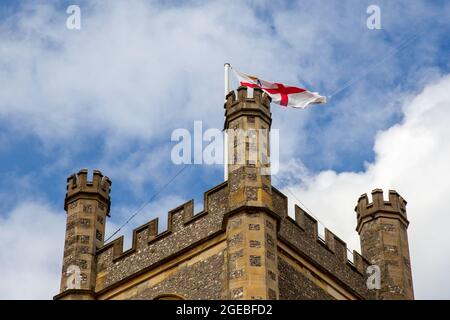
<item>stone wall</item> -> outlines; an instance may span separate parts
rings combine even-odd
[[[413,287],[407,230],[409,223],[406,212],[406,201],[394,190],[390,190],[388,194],[388,201],[384,201],[383,190],[375,188],[372,192],[372,202],[369,203],[367,194],[362,195],[359,199],[356,208],[358,224],[357,228],[360,238],[362,251],[366,258],[372,263],[380,268],[381,272],[381,287],[378,291],[378,299],[414,299]]]
[[[227,231],[226,227],[230,210],[228,204],[228,184],[224,183],[205,193],[205,211],[193,216],[193,202],[188,202],[168,213],[168,230],[160,234],[157,233],[157,219],[133,231],[133,247],[123,253],[123,238],[117,239],[97,251],[97,282],[96,291],[102,297],[116,287],[124,285],[140,276],[158,268],[164,268],[170,263],[196,248],[207,247],[210,239],[223,236]],[[364,299],[373,299],[374,295],[365,286],[365,269],[368,265],[367,261],[354,252],[354,263],[348,261],[345,243],[327,229],[325,242],[317,237],[317,221],[297,207],[295,220],[287,216],[287,198],[273,187],[273,209],[280,220],[271,222],[279,227],[273,231],[278,242],[331,278],[335,284],[354,297]],[[157,282],[154,276],[123,292],[126,299],[152,299],[165,294],[171,294],[190,299],[223,299],[230,298],[230,278],[234,275],[229,273],[227,260],[230,243],[224,241],[224,247],[213,254],[204,255],[193,264],[176,266],[176,270],[159,277]],[[278,261],[272,274],[279,277],[279,299],[329,299],[333,297],[318,286],[302,273],[295,270],[285,261]],[[249,238],[251,248],[255,240]]]
[[[223,217],[228,210],[228,184],[224,183],[209,191],[205,195],[205,204],[204,211],[194,216],[193,211],[193,201],[189,202],[169,212],[168,219],[168,230],[158,235],[157,220],[152,221],[145,225],[133,231],[133,245],[131,249],[123,253],[123,238],[119,238],[108,244],[97,252],[97,283],[96,292],[101,290],[161,262],[165,259],[178,254],[182,251],[194,246],[199,242],[204,240],[222,230]]]
[[[191,265],[181,265],[176,271],[169,275],[163,280],[153,285],[151,282],[144,282],[136,287],[135,294],[130,299],[144,300],[153,299],[163,295],[176,295],[183,299],[198,300],[206,300],[213,299],[215,300],[226,299],[226,283],[227,281],[225,257],[225,250],[218,253]]]
[[[296,270],[281,258],[278,259],[279,279],[279,284],[280,300],[331,300],[333,297],[316,285],[304,275]]]
[[[369,299],[373,299],[373,293],[368,290],[365,284],[366,280],[363,269],[359,271],[349,262],[345,261],[333,252],[327,244],[318,239],[313,239],[293,221],[289,219],[282,219],[278,239],[289,245],[299,253],[303,257],[305,257],[320,268],[331,274],[362,298]],[[342,249],[335,252],[347,252]]]
[[[365,271],[369,263],[364,259],[358,253],[354,252],[354,259],[353,263],[347,260],[347,249],[346,244],[327,229],[325,230],[326,236],[325,241],[319,239],[317,221],[300,208],[296,207],[295,216],[295,220],[287,216],[281,220],[278,235],[278,240],[288,245],[300,255],[310,261],[321,269],[325,270],[361,298],[368,299],[372,299],[375,297],[373,292],[369,291],[366,286],[366,278]],[[277,214],[283,216],[287,211],[287,198],[279,191],[272,187],[273,193],[277,198],[274,202],[274,210],[278,210]]]

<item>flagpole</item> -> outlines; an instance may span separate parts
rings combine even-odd
[[[226,130],[224,132],[224,153],[223,151],[224,159],[224,180],[225,182],[228,178],[228,138]],[[229,71],[231,67],[230,63],[225,63],[224,66],[224,99],[225,101],[227,95],[230,91],[230,86]]]
[[[228,63],[225,63],[224,66],[224,99],[226,96],[230,91],[230,86],[229,71],[231,67],[232,66]]]

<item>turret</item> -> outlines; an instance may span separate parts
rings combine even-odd
[[[277,218],[272,210],[272,194],[270,172],[270,166],[269,133],[271,124],[270,97],[259,89],[248,89],[244,87],[238,87],[236,96],[234,90],[227,95],[225,105],[225,129],[228,135],[228,181],[230,216],[227,223],[228,263],[228,273],[229,288],[228,299],[278,299],[277,236]]]
[[[228,181],[230,185],[230,201],[232,208],[244,205],[254,205],[268,207],[272,206],[271,190],[269,137],[271,122],[270,101],[270,97],[259,88],[251,89],[242,86],[237,89],[237,98],[234,90],[227,95],[225,105],[225,129],[228,135]]]
[[[377,293],[377,299],[414,299],[407,230],[408,223],[406,212],[406,201],[394,190],[389,190],[389,198],[386,202],[383,197],[383,191],[379,189],[372,190],[372,202],[369,203],[367,194],[363,194],[359,199],[355,210],[357,213],[357,227],[356,229],[360,236],[361,248],[363,256],[373,264],[379,266],[381,273],[381,287]]]
[[[88,171],[84,169],[75,174],[69,176],[67,180],[67,191],[64,204],[64,208],[67,213],[66,231],[60,293],[56,298],[67,299],[93,299],[94,295],[96,276],[96,250],[104,245],[105,222],[110,210],[110,192],[111,182],[108,177],[104,177],[100,171],[94,169],[92,181],[88,181]]]

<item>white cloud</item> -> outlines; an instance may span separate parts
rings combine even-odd
[[[25,200],[7,213],[0,213],[0,299],[50,299],[59,292],[59,285],[63,254],[65,223],[65,216],[63,212],[56,210],[49,205],[39,201]]]
[[[205,98],[211,92],[222,92],[222,67],[225,60],[239,56],[250,65],[261,64],[265,60],[275,60],[276,52],[283,48],[268,32],[268,27],[258,22],[249,6],[214,2],[202,6],[161,8],[157,5],[139,1],[128,3],[113,1],[99,5],[94,2],[82,6],[82,30],[70,31],[65,28],[65,12],[50,5],[33,5],[0,24],[0,37],[2,44],[0,55],[0,67],[5,71],[0,74],[0,116],[27,127],[46,141],[60,142],[69,137],[78,139],[86,135],[99,134],[108,134],[110,140],[117,136],[137,137],[148,139],[164,136],[169,140],[170,136],[167,132],[188,119],[215,119],[215,125],[222,125],[221,117],[223,97],[219,94]],[[257,63],[252,56],[241,52],[259,52]],[[236,19],[232,12],[239,9],[241,19]],[[257,38],[250,34],[261,34]]]
[[[376,154],[375,162],[367,164],[365,172],[344,172],[324,171],[317,174],[302,173],[301,183],[292,183],[292,172],[288,180],[288,186],[285,192],[292,199],[289,189],[329,228],[348,242],[350,247],[359,248],[359,239],[355,231],[356,223],[356,215],[353,209],[360,194],[365,192],[369,193],[374,188],[395,189],[408,201],[407,210],[410,223],[409,230],[409,241],[416,298],[450,298],[450,280],[448,273],[450,266],[450,242],[447,238],[450,217],[447,213],[450,206],[450,181],[449,177],[450,143],[450,74],[427,86],[420,94],[403,105],[404,120],[377,135],[374,150]]]
[[[159,146],[170,141],[170,131],[181,126],[191,130],[193,120],[203,120],[206,127],[223,128],[222,65],[227,60],[246,71],[273,80],[307,84],[327,95],[365,69],[405,36],[399,32],[394,32],[388,40],[365,29],[365,8],[355,9],[352,3],[326,4],[305,8],[303,3],[292,4],[292,8],[267,3],[239,2],[224,3],[220,1],[174,6],[142,1],[127,3],[119,1],[90,1],[81,3],[82,29],[78,31],[66,30],[66,9],[53,3],[29,3],[13,16],[0,22],[0,123],[11,127],[11,135],[30,134],[40,137],[44,144],[44,153],[52,156],[57,165],[47,165],[48,169],[79,166],[76,156],[86,150],[86,143],[90,148],[97,147],[93,155],[106,173],[118,172],[118,178],[122,180],[121,169],[136,167],[136,158],[149,163],[138,166],[143,170],[164,162],[170,164],[167,152],[161,152],[158,157],[146,157],[148,150],[138,150],[119,165],[115,164],[116,154],[129,152],[129,145]],[[354,151],[362,142],[371,140],[375,131],[384,127],[399,111],[398,103],[384,104],[399,90],[388,87],[385,81],[394,79],[401,72],[398,59],[385,60],[372,75],[380,81],[360,81],[347,91],[344,100],[331,99],[329,104],[319,107],[330,121],[323,121],[320,127],[304,128],[314,110],[300,113],[295,110],[275,110],[273,128],[281,128],[281,161],[295,156],[304,157],[320,155],[317,162],[330,168],[340,162],[342,153]],[[419,16],[434,10],[422,4],[408,9],[403,25],[396,22],[394,27],[400,29],[410,21],[420,21]],[[391,18],[399,9],[390,5],[383,10],[386,31],[397,20]],[[150,173],[132,179],[142,184],[158,179]],[[47,145],[61,147],[57,153]],[[341,127],[352,127],[351,134]],[[258,10],[268,15],[257,15]]]
[[[170,148],[166,145],[161,145],[150,149],[133,151],[122,154],[114,162],[105,160],[94,166],[100,168],[109,175],[114,177],[114,180],[118,180],[129,185],[129,192],[141,197],[148,196],[148,191],[144,188],[149,179],[154,186],[160,186],[166,183],[169,176],[167,164],[170,160]],[[116,153],[109,151],[105,156],[106,159],[113,159]]]
[[[0,213],[0,272],[1,276],[0,287],[0,299],[50,299],[59,292],[63,253],[66,215],[63,210],[57,210],[50,205],[42,201],[24,200],[9,211]],[[141,225],[154,218],[159,217],[159,230],[163,231],[167,226],[167,212],[186,201],[186,200],[176,195],[168,195],[152,202],[141,211],[132,222],[121,230],[114,238],[123,234],[125,238],[124,251],[131,246],[133,228]],[[137,208],[123,207],[117,207],[112,209],[111,215],[118,221],[122,222],[129,218],[131,213],[135,213]],[[120,226],[108,218],[106,236],[111,234]]]
[[[45,165],[47,172],[78,165],[77,156],[88,145],[104,153],[96,164],[117,183],[126,183],[132,191],[140,195],[147,181],[158,184],[165,173],[164,163],[170,154],[161,145],[169,143],[171,130],[200,118],[206,126],[222,127],[222,67],[225,60],[265,78],[292,83],[305,81],[330,92],[350,79],[404,38],[404,26],[415,26],[424,16],[441,25],[446,15],[432,16],[436,13],[424,2],[412,5],[386,3],[383,8],[384,33],[354,33],[359,28],[365,28],[365,7],[355,11],[351,2],[333,6],[327,2],[305,8],[302,3],[291,8],[271,8],[272,3],[230,2],[213,1],[203,4],[164,7],[153,2],[88,1],[82,4],[82,31],[70,31],[65,28],[65,8],[52,5],[30,3],[13,17],[0,21],[0,123],[16,134],[31,134],[39,136],[45,144],[63,146],[64,152],[50,153],[57,163]],[[379,135],[375,149],[378,159],[362,173],[347,172],[338,174],[332,171],[303,176],[304,184],[297,188],[302,200],[352,245],[357,246],[353,208],[358,194],[375,186],[396,187],[409,201],[411,248],[418,296],[448,295],[446,289],[439,291],[439,280],[426,281],[427,270],[434,274],[450,264],[444,250],[425,242],[439,236],[443,228],[444,199],[439,192],[447,192],[444,167],[446,158],[445,111],[434,98],[423,104],[437,106],[419,117],[408,106],[422,109],[416,101],[405,107],[405,122]],[[331,167],[339,160],[335,150],[353,150],[360,147],[361,141],[372,139],[374,131],[383,127],[400,109],[394,98],[398,94],[404,99],[403,88],[396,88],[396,75],[422,84],[431,77],[429,70],[419,67],[411,74],[403,75],[398,57],[384,62],[373,76],[377,81],[361,81],[348,90],[344,99],[300,113],[296,110],[274,111],[274,128],[282,128],[281,160],[304,155],[316,145],[327,151],[318,159]],[[61,223],[40,235],[43,243],[50,243],[48,250],[61,246],[53,256],[58,266],[51,276],[59,280],[62,249],[64,226],[49,206],[30,202],[17,207],[3,218],[0,228],[13,227],[20,232],[16,218],[24,220],[31,236],[38,232],[28,224],[40,220],[44,224]],[[332,121],[306,133],[304,128],[311,114],[324,107]],[[26,252],[17,251],[17,266],[11,263],[4,266],[27,273]],[[435,44],[428,35],[426,42],[415,41],[414,46],[426,47],[427,59],[436,58]],[[49,298],[54,292],[48,283],[22,291],[38,297],[47,288]],[[159,201],[155,212],[183,200],[175,197]],[[423,255],[441,260],[427,269]],[[255,9],[272,11],[273,17],[257,17]],[[0,150],[14,144],[0,134]],[[130,146],[142,141],[154,151],[139,147],[136,152]],[[21,274],[1,269],[17,281]],[[425,227],[436,224],[439,232],[424,231]],[[39,276],[48,267],[37,261]],[[112,214],[132,211],[124,208],[113,208]],[[28,220],[24,218],[30,207],[35,214]],[[16,197],[10,189],[3,199]],[[445,114],[431,117],[438,110]],[[306,168],[299,166],[298,170],[306,173]],[[127,229],[125,236],[129,238],[131,230]],[[144,222],[137,219],[134,226]],[[398,12],[405,14],[398,20]],[[434,121],[442,124],[434,128]],[[441,13],[449,10],[447,4]]]
[[[167,224],[168,212],[173,209],[186,202],[187,200],[177,195],[167,194],[169,195],[162,196],[147,204],[143,203],[138,207],[120,206],[122,207],[113,207],[111,211],[111,219],[108,219],[106,226],[106,237],[108,238],[121,227],[123,223],[129,219],[132,215],[136,214],[134,218],[115,235],[108,242],[113,240],[122,235],[124,236],[124,251],[132,246],[132,239],[133,229],[134,229],[158,217],[158,225],[159,233],[167,229]]]
[[[365,32],[350,38],[347,34],[365,25],[349,4],[323,11],[321,6],[314,6],[306,10],[300,5],[294,5],[294,9],[279,8],[273,11],[268,4],[266,9],[274,14],[272,26],[268,17],[257,17],[253,3],[225,3],[214,1],[199,5],[165,7],[144,1],[135,1],[131,4],[118,1],[91,1],[81,5],[82,17],[82,29],[78,31],[65,29],[66,9],[49,4],[29,4],[14,16],[0,23],[0,37],[2,44],[0,51],[0,118],[39,136],[48,143],[66,143],[69,138],[74,145],[85,137],[100,136],[111,142],[119,138],[122,145],[137,137],[148,142],[158,138],[169,139],[171,130],[192,120],[201,119],[218,128],[222,127],[222,66],[225,60],[268,79],[297,83],[299,76],[309,84],[326,89],[328,94],[371,64],[370,60],[390,47],[391,43]],[[354,86],[351,98],[340,104],[378,116],[381,125],[393,112],[374,112],[376,88]],[[286,112],[278,116],[279,127],[301,131],[307,114],[297,118]],[[394,61],[387,61],[376,71],[382,79],[391,79],[399,70]],[[355,65],[353,56],[340,57],[342,46],[356,48],[359,65]],[[370,96],[372,107],[368,111],[357,98]],[[414,11],[407,19],[415,19],[418,13]],[[364,117],[358,111],[351,119]],[[285,146],[284,150],[296,150]]]

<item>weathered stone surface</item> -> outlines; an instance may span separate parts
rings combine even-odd
[[[373,264],[377,265],[381,271],[381,288],[377,294],[379,299],[412,299],[414,298],[407,231],[408,222],[406,212],[406,201],[394,190],[389,191],[389,200],[385,202],[382,189],[376,189],[372,191],[372,203],[368,203],[368,198],[366,194],[361,196],[358,201],[356,208],[358,222],[357,229],[360,235],[361,246],[363,255]]]
[[[179,208],[181,209],[172,213],[172,220],[168,222],[172,226],[170,232],[153,242],[147,245],[143,244],[140,248],[127,255],[121,256],[114,260],[113,248],[112,246],[98,254],[98,272],[102,272],[105,276],[101,285],[97,287],[97,291],[104,288],[128,277],[139,271],[152,265],[171,255],[175,254],[181,250],[221,230],[224,215],[227,211],[228,190],[225,184],[223,187],[211,193],[207,201],[207,212],[203,216],[185,224],[184,217],[189,214],[185,212],[185,207]],[[141,242],[145,237],[141,235]],[[240,241],[237,236],[236,241]],[[140,232],[137,236],[139,239]]]
[[[279,285],[280,299],[285,300],[331,300],[334,298],[331,296],[322,289],[314,284],[314,283],[305,276],[293,268],[286,262],[280,258],[278,259],[279,279]]]
[[[190,266],[183,267],[157,284],[150,286],[145,282],[137,286],[137,294],[129,298],[137,300],[146,299],[154,299],[162,295],[168,295],[173,294],[185,299],[200,300],[225,299],[226,287],[226,265],[224,259],[225,254],[222,250],[220,253],[205,259]]]
[[[298,252],[312,260],[345,284],[363,298],[368,299],[373,299],[374,297],[373,293],[368,290],[365,283],[365,277],[354,269],[348,263],[344,263],[339,257],[329,250],[316,239],[312,240],[307,233],[302,230],[291,219],[283,219],[281,222],[281,227],[278,236],[295,248]]]
[[[67,211],[67,217],[65,241],[61,282],[61,292],[71,289],[81,290],[85,292],[73,295],[83,299],[91,299],[93,294],[85,293],[95,290],[96,274],[96,248],[103,244],[104,225],[98,222],[103,221],[109,209],[110,201],[109,195],[111,182],[107,177],[103,177],[99,171],[94,171],[93,176],[93,181],[87,181],[87,170],[80,170],[78,174],[70,176],[67,181],[67,191],[64,206]],[[105,210],[97,210],[101,205]]]

